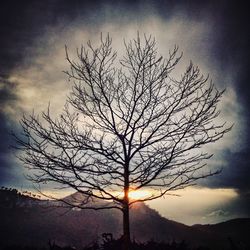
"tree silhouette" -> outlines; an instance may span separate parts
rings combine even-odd
[[[136,202],[141,202],[156,199],[164,195],[169,191],[181,189],[193,184],[196,180],[219,173],[215,171],[206,171],[203,161],[210,158],[211,154],[201,151],[201,147],[218,140],[231,129],[218,121],[219,112],[216,107],[224,91],[218,91],[208,79],[201,74],[199,68],[191,63],[180,77],[174,77],[173,71],[182,57],[177,55],[178,51],[177,47],[170,51],[167,60],[157,54],[156,41],[150,36],[138,37],[125,44],[125,55],[117,61],[117,53],[112,50],[112,41],[110,37],[101,38],[100,46],[95,49],[89,41],[86,46],[77,50],[77,60],[71,60],[66,46],[66,58],[70,66],[70,70],[66,72],[73,85],[71,93],[67,100],[61,115],[53,119],[49,107],[40,118],[34,114],[22,117],[23,136],[16,136],[17,147],[23,151],[20,158],[28,167],[36,171],[30,177],[32,181],[38,184],[52,182],[59,183],[62,188],[68,187],[72,188],[82,195],[78,201],[62,200],[70,206],[77,207],[84,209],[109,209],[113,208],[121,210],[123,214],[123,236],[127,250],[130,239],[129,216],[129,208]],[[129,198],[129,192],[145,189],[153,189],[145,197],[134,200]],[[99,200],[106,202],[95,202]]]

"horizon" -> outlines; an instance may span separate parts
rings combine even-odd
[[[141,202],[135,203],[135,207],[140,206],[140,204],[144,204],[150,208],[158,212],[160,216],[166,219],[179,223],[189,226],[198,225],[214,225],[229,221],[236,219],[241,219],[248,218],[250,217],[241,217],[237,216],[225,217],[220,220],[216,221],[206,221],[205,223],[205,218],[201,218],[200,221],[195,222],[191,218],[182,220],[181,218],[175,215],[171,217],[171,213],[177,208],[182,208],[183,210],[183,205],[186,204],[186,201],[181,199],[183,197],[181,193],[187,192],[190,196],[190,191],[185,190],[181,190],[180,194],[171,194],[167,195],[175,198],[179,198],[179,200],[174,202],[170,200],[170,206],[166,212],[162,207],[162,203],[161,199],[166,199],[165,197],[152,201]],[[21,190],[15,189],[20,193],[29,197],[43,201],[62,200],[71,196],[77,193],[77,191],[73,191],[53,190],[42,193],[34,190]],[[237,197],[237,194],[234,190],[220,189],[219,190],[223,195],[224,192],[224,198],[231,199]],[[212,190],[205,188],[199,189],[197,190],[191,190],[194,192],[200,193],[202,195]],[[15,188],[1,187],[1,190],[10,190]],[[223,213],[223,210],[218,210],[217,213]],[[222,199],[221,202],[225,202],[226,199]],[[98,213],[101,211],[96,211],[94,212]],[[207,217],[211,216],[209,213]],[[137,195],[134,196],[138,199]],[[216,193],[218,190],[214,190]],[[134,206],[132,205],[131,210]],[[209,201],[206,203],[210,203]],[[206,207],[206,205],[203,206]],[[108,201],[111,202],[113,201]]]
[[[216,224],[234,219],[241,218],[250,218],[247,216],[240,216],[236,214],[226,214],[221,208],[221,204],[227,205],[229,203],[233,201],[231,200],[237,201],[237,197],[238,195],[236,191],[232,189],[211,189],[204,187],[203,188],[197,187],[195,188],[191,187],[186,189],[173,192],[161,198],[151,201],[141,202],[148,206],[152,209],[156,210],[161,216],[167,219],[175,221],[190,226],[197,224],[203,224],[201,225],[212,224]],[[31,195],[39,195],[41,200],[63,199],[78,192],[76,191],[69,190],[67,191],[58,189],[54,189],[48,190],[44,192],[40,190],[39,192],[34,189],[22,190],[15,188],[22,193],[27,191],[31,193]],[[210,206],[214,207],[219,206],[220,209],[210,212],[209,207]],[[189,203],[196,203],[195,207],[188,207],[185,205]],[[205,205],[202,198],[205,194],[209,196],[206,198]],[[195,193],[197,195],[196,199],[192,199],[192,193]],[[204,215],[202,213],[204,209],[208,212]],[[167,204],[167,207],[164,206],[164,203]],[[214,215],[217,218],[214,221]],[[197,214],[201,216],[199,218]],[[140,202],[135,204],[140,204]]]

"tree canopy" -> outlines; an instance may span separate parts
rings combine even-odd
[[[174,71],[181,58],[176,47],[171,51],[166,59],[158,54],[155,39],[150,36],[138,37],[125,44],[125,55],[117,60],[117,52],[112,50],[112,40],[109,36],[102,38],[99,47],[93,47],[91,42],[77,50],[77,60],[71,60],[66,46],[66,58],[71,68],[66,73],[73,85],[71,93],[66,101],[62,114],[53,119],[49,108],[40,117],[34,114],[24,116],[21,122],[24,137],[15,136],[19,147],[23,152],[20,157],[27,166],[35,171],[31,178],[36,183],[57,182],[63,187],[70,187],[82,194],[80,203],[67,204],[84,208],[99,209],[116,208],[122,210],[127,219],[129,207],[136,202],[155,199],[165,195],[169,191],[187,187],[199,179],[216,174],[218,170],[205,171],[206,162],[212,155],[205,151],[204,146],[217,141],[231,129],[217,119],[220,113],[217,109],[217,105],[221,98],[224,91],[217,90],[212,82],[201,74],[200,69],[191,62],[183,73],[176,78]],[[153,190],[145,197],[134,200],[129,198],[129,192],[146,188]],[[94,203],[93,200],[104,200],[106,203]]]

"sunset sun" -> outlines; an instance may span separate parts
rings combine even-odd
[[[136,190],[130,189],[129,194],[129,196],[128,194],[130,200],[138,200],[148,198],[154,195],[153,194],[151,191],[147,190]],[[121,198],[124,197],[124,193],[122,192],[116,192],[114,193],[117,197]]]
[[[130,190],[129,193],[129,198],[133,200],[142,199],[144,199],[152,195],[152,193],[150,191],[146,190]]]

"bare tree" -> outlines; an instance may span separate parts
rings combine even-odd
[[[20,158],[27,166],[35,171],[31,178],[36,183],[56,182],[60,184],[62,188],[69,187],[80,193],[84,199],[77,203],[63,200],[71,206],[76,206],[83,209],[109,209],[113,208],[121,210],[123,214],[123,235],[127,250],[130,241],[129,208],[136,202],[141,202],[156,199],[165,195],[168,191],[181,189],[193,184],[196,180],[219,173],[215,171],[205,171],[205,165],[204,161],[210,158],[211,154],[201,151],[201,147],[218,140],[231,129],[219,123],[217,118],[219,114],[216,107],[224,91],[218,91],[208,79],[201,74],[199,68],[191,63],[181,76],[174,78],[173,72],[181,57],[177,55],[178,49],[174,48],[166,59],[158,55],[155,39],[150,36],[140,39],[139,34],[136,39],[125,44],[125,56],[118,61],[116,52],[112,50],[112,42],[110,37],[101,38],[100,46],[95,49],[89,41],[86,47],[77,50],[77,61],[71,60],[66,47],[66,58],[71,68],[66,73],[73,82],[72,90],[61,115],[54,119],[50,113],[50,109],[43,113],[41,118],[33,114],[29,116],[24,116],[21,122],[24,136],[16,138],[19,147],[23,152]],[[129,198],[129,192],[145,188],[154,190],[145,197],[135,200]],[[97,200],[105,200],[101,203],[93,202]]]

